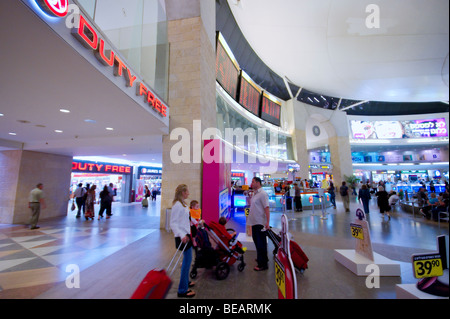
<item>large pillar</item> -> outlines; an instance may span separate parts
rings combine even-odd
[[[216,119],[215,78],[215,2],[211,1],[189,0],[166,0],[169,23],[168,28],[168,36],[170,48],[169,77],[169,97],[168,102],[170,110],[169,132],[180,128],[189,133],[189,162],[174,163],[171,153],[172,148],[185,137],[175,136],[175,140],[171,140],[169,135],[163,136],[163,159],[161,201],[161,212],[160,227],[164,229],[166,221],[165,215],[166,209],[171,207],[176,187],[180,184],[187,184],[191,195],[189,201],[194,199],[201,202],[202,196],[202,165],[201,160],[202,140],[200,133],[207,128],[217,128]]]
[[[30,151],[14,150],[0,152],[0,223],[11,224],[27,224],[30,218],[30,210],[28,207],[28,199],[30,191],[39,183],[43,183],[47,207],[41,211],[40,220],[60,216],[66,216],[68,204],[72,164],[72,157]]]
[[[351,153],[351,149],[348,136],[333,136],[329,138],[329,147],[330,151],[331,163],[333,167],[332,171],[333,173],[333,179],[335,186],[340,187],[342,183],[345,179],[344,175],[349,176],[353,175],[352,158]]]

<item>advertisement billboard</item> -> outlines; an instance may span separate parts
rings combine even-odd
[[[353,139],[399,139],[418,138],[441,137],[448,137],[448,133],[445,120],[443,117],[438,119],[415,120],[399,121],[361,121],[351,120],[350,125]]]

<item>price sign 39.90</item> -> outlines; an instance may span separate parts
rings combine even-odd
[[[413,262],[414,276],[418,279],[428,277],[437,277],[443,275],[443,269],[441,257],[438,253],[438,255],[417,255],[413,256]]]
[[[354,223],[350,224],[351,227],[352,237],[363,240],[364,239],[363,230],[362,226],[357,224],[352,224]]]

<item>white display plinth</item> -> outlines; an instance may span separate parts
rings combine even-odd
[[[371,260],[359,254],[354,250],[337,250],[336,248],[334,255],[335,259],[358,276],[367,276],[371,273],[366,271],[367,266],[374,264],[379,267],[379,276],[401,276],[401,269],[400,264],[374,252],[374,260]]]
[[[442,297],[429,294],[419,290],[416,285],[417,284],[397,284],[396,287],[396,298],[399,299],[448,299],[448,297]]]
[[[256,249],[255,245],[251,236],[248,236],[245,232],[243,233],[239,233],[237,239],[243,246],[243,247],[247,247],[247,250],[251,250],[256,251]]]

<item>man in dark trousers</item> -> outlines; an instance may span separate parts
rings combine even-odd
[[[254,177],[252,180],[251,187],[253,191],[253,196],[251,197],[251,201],[249,215],[247,219],[247,225],[252,226],[252,236],[257,252],[257,266],[253,269],[256,271],[262,271],[268,269],[267,242],[265,230],[269,229],[270,216],[269,201],[268,195],[262,188],[262,180],[258,177]]]

